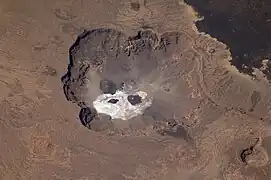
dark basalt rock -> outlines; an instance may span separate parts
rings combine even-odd
[[[139,104],[142,103],[142,100],[140,96],[138,95],[129,95],[127,98],[128,101],[133,105]]]
[[[90,122],[94,119],[97,114],[95,110],[93,109],[91,109],[88,107],[84,108],[83,107],[80,111],[79,116],[79,118],[82,124],[83,125],[87,127],[89,126]]]
[[[267,59],[271,60],[271,25],[270,21],[271,17],[271,5],[270,0],[245,0],[241,1],[237,0],[229,0],[225,1],[217,0],[185,0],[185,2],[193,7],[204,19],[196,22],[197,29],[201,32],[206,33],[227,45],[232,55],[232,59],[231,62],[239,71],[253,76],[253,69],[263,67],[262,60]],[[271,79],[271,65],[269,62],[266,67],[262,71],[270,81]]]

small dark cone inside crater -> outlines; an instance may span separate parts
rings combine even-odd
[[[84,126],[88,126],[90,122],[94,119],[97,113],[96,112],[94,109],[92,110],[88,107],[84,108],[83,107],[80,111],[79,116],[79,118],[81,122]]]
[[[113,81],[109,80],[101,80],[100,83],[100,87],[101,91],[105,94],[112,94],[112,95],[116,93],[117,87],[115,83]]]
[[[127,98],[128,101],[133,105],[139,104],[142,103],[142,100],[140,96],[138,95],[129,95]]]

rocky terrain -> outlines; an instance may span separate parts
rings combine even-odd
[[[0,73],[1,101],[0,118],[0,179],[6,180],[49,180],[169,180],[216,180],[255,180],[270,179],[271,131],[270,121],[271,97],[269,79],[262,66],[253,66],[253,71],[242,71],[238,65],[231,44],[212,33],[202,33],[199,24],[203,14],[198,7],[194,9],[181,0],[100,1],[42,0],[10,1],[4,0],[0,5]],[[93,102],[104,93],[109,97],[105,103],[116,106],[121,102],[130,103],[129,107],[137,109],[147,101],[152,103],[137,115],[126,120],[115,118],[94,107]],[[117,91],[125,92],[125,98],[113,98]],[[261,57],[256,50],[250,58]],[[268,71],[268,57],[264,56],[264,62]],[[243,64],[247,66],[253,65],[252,61]],[[127,112],[132,112],[128,107]]]

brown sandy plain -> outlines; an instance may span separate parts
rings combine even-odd
[[[0,5],[0,85],[1,89],[0,128],[0,180],[147,180],[246,180],[271,179],[271,166],[268,159],[271,154],[270,97],[270,87],[259,71],[255,69],[256,79],[242,74],[229,64],[230,53],[226,46],[207,35],[199,34],[194,25],[196,17],[192,9],[179,0],[142,0],[137,1],[101,0],[34,0],[1,0]],[[78,116],[79,108],[65,99],[60,78],[67,72],[69,46],[73,44],[77,36],[85,29],[108,27],[122,31],[129,35],[135,35],[138,29],[146,25],[158,33],[177,31],[182,34],[180,47],[171,57],[174,62],[182,65],[180,69],[173,69],[178,75],[183,88],[174,93],[184,93],[190,100],[186,102],[188,109],[184,111],[182,117],[174,116],[175,120],[182,124],[189,137],[177,137],[159,134],[151,123],[147,125],[118,122],[114,125],[101,130],[92,131],[81,125]],[[179,108],[178,104],[173,104],[172,108]],[[164,129],[169,124],[165,122]]]

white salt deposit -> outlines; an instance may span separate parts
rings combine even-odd
[[[96,109],[98,113],[106,114],[110,116],[111,116],[112,119],[118,119],[127,120],[142,114],[146,108],[150,107],[152,103],[152,99],[150,98],[146,98],[148,94],[142,91],[137,92],[137,96],[138,94],[141,98],[143,102],[135,105],[132,105],[127,99],[127,97],[132,94],[127,94],[126,92],[120,91],[118,90],[114,95],[110,94],[105,94],[99,95],[93,103],[94,108]],[[115,104],[107,102],[111,99],[116,99],[120,100]]]

